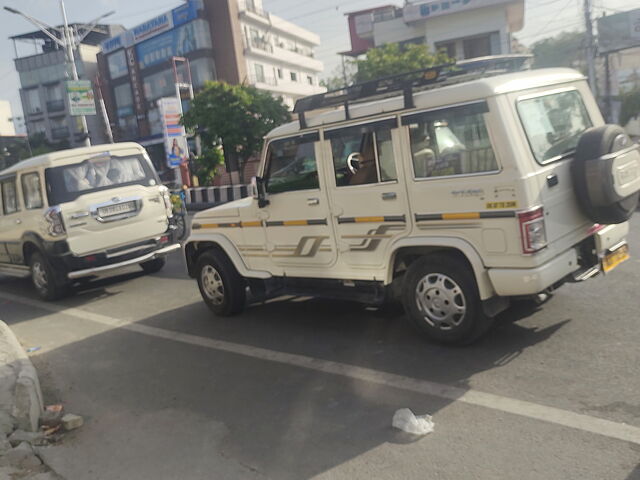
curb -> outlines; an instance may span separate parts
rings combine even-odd
[[[9,349],[6,364],[11,364],[12,368],[17,371],[11,404],[9,410],[5,412],[15,418],[18,424],[18,428],[27,431],[37,431],[39,426],[39,419],[43,411],[43,400],[37,372],[34,366],[12,331],[5,322],[0,321],[0,339]],[[0,363],[0,367],[6,366]]]

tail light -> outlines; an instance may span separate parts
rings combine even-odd
[[[166,186],[162,185],[160,187],[160,196],[161,196],[165,206],[166,212],[168,218],[173,218],[173,206],[171,200],[171,196],[169,190]]]
[[[46,210],[44,217],[47,223],[47,231],[51,236],[55,237],[63,235],[67,232],[66,231],[63,220],[60,207],[54,206]]]
[[[523,253],[528,254],[534,253],[546,247],[547,243],[546,232],[544,218],[544,212],[541,206],[531,210],[520,212],[517,214],[519,222],[522,242]]]

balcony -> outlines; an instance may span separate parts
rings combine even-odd
[[[51,134],[53,139],[56,140],[68,139],[70,134],[69,128],[65,126],[64,127],[60,127],[52,128],[51,130]]]
[[[65,105],[65,101],[62,99],[58,99],[54,100],[51,100],[46,102],[47,111],[51,113],[52,112],[57,112],[64,111],[66,107]]]

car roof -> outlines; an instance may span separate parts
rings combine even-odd
[[[34,168],[43,167],[62,166],[77,163],[84,160],[89,157],[100,155],[106,152],[111,153],[116,152],[123,153],[123,151],[145,151],[142,146],[133,142],[122,142],[124,143],[104,144],[94,146],[63,150],[48,153],[20,161],[16,164],[0,172],[0,177],[12,174],[17,172]]]
[[[415,92],[413,96],[416,109],[435,108],[443,106],[467,103],[502,94],[534,88],[584,80],[585,76],[576,70],[565,68],[551,68],[517,72],[485,77]],[[400,92],[397,96],[375,101],[349,105],[350,121],[367,118],[376,115],[382,115],[386,112],[395,114],[404,109],[403,96]],[[315,113],[309,112],[306,118],[308,126],[308,130],[330,125],[335,126],[345,122],[344,109],[338,108]],[[265,138],[272,138],[289,135],[294,135],[301,131],[299,122],[295,121],[280,126],[271,131]]]

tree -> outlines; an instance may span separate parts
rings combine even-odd
[[[228,171],[237,171],[253,155],[259,152],[262,146],[263,138],[269,131],[291,119],[290,113],[281,100],[273,97],[268,93],[246,85],[230,85],[224,82],[208,82],[203,89],[194,97],[189,110],[183,115],[182,122],[187,129],[197,132],[201,137],[203,148],[203,155],[197,161],[203,170],[211,172],[222,161],[219,152],[222,147]]]
[[[534,56],[532,68],[559,67],[570,67],[584,70],[585,66],[584,46],[585,36],[585,32],[562,32],[555,36],[547,38],[534,43],[531,49]]]
[[[397,74],[405,73],[428,68],[437,65],[454,62],[442,50],[434,54],[430,53],[428,46],[421,44],[407,44],[402,46],[397,43],[390,43],[367,51],[366,58],[353,61],[357,70],[352,80],[357,83]]]
[[[621,108],[619,122],[620,125],[624,126],[633,118],[640,116],[640,87],[637,86],[634,88],[620,94]]]

